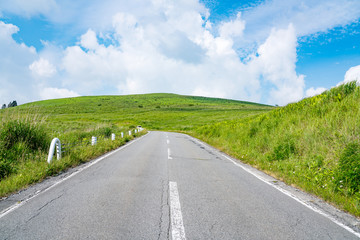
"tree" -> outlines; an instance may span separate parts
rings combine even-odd
[[[12,107],[16,107],[17,105],[17,103],[15,99],[14,101],[9,103],[8,106],[8,108]]]
[[[6,104],[3,104],[2,107],[2,109],[5,109],[6,108]]]

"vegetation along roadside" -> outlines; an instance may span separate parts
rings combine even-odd
[[[264,105],[238,101],[200,97],[183,96],[172,94],[147,94],[143,95],[82,97],[42,101],[22,105],[0,111],[0,118],[4,126],[13,119],[17,120],[26,118],[24,128],[29,125],[28,129],[37,129],[41,142],[36,145],[23,144],[28,140],[23,139],[8,149],[1,135],[1,150],[10,156],[19,156],[13,170],[0,180],[0,194],[4,196],[25,186],[88,160],[122,144],[118,138],[115,142],[104,143],[103,150],[94,153],[89,143],[60,161],[55,161],[50,165],[45,164],[49,142],[53,136],[71,141],[88,140],[96,132],[105,139],[108,133],[125,131],[139,125],[151,130],[161,130],[185,132],[206,142],[233,156],[262,170],[275,177],[315,195],[359,217],[360,213],[360,127],[358,119],[360,119],[360,88],[353,82],[332,89],[314,97],[304,99],[299,102],[276,108]],[[11,160],[5,167],[14,164]],[[2,127],[1,134],[6,129]],[[40,169],[35,171],[29,169]]]
[[[263,105],[230,100],[176,95],[172,94],[148,94],[144,95],[82,97],[50,100],[31,103],[0,110],[0,196],[5,196],[43,179],[90,160],[122,145],[134,137],[144,134],[146,130],[128,137],[128,131],[135,129],[139,124],[153,130],[188,130],[198,126],[227,119],[236,119],[268,111],[271,107]],[[59,161],[54,161],[49,165],[46,161],[51,139],[55,137],[59,138],[65,144],[65,152],[63,158]],[[95,147],[90,145],[92,136],[98,136],[98,143]],[[115,141],[110,140],[111,132],[117,136]],[[121,131],[125,136],[121,138]]]
[[[191,131],[192,135],[247,163],[252,165],[283,181],[316,195],[358,217],[360,217],[360,87],[352,82],[332,89],[314,97],[304,99],[297,103],[290,104],[284,107],[277,108],[269,112],[251,117],[211,124],[196,128]]]

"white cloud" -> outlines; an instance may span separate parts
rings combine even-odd
[[[112,45],[107,46],[99,45],[92,51],[87,52],[77,46],[67,47],[62,63],[66,76],[63,85],[78,92],[93,92],[99,89],[107,89],[116,84],[119,93],[170,92],[189,94],[195,94],[204,93],[219,97],[229,97],[259,101],[260,97],[258,93],[259,83],[254,74],[241,62],[232,46],[231,33],[223,37],[216,37],[210,33],[205,25],[206,19],[201,11],[197,12],[192,9],[184,7],[182,2],[166,2],[163,8],[158,8],[160,12],[153,12],[154,15],[166,15],[164,19],[158,19],[154,22],[143,22],[130,13],[117,13],[113,19],[114,36]],[[98,43],[95,33],[90,30],[82,36],[80,44],[84,47],[89,48],[84,39],[91,39],[93,46]],[[186,9],[182,12],[178,9]],[[236,21],[240,21],[239,17]]]
[[[321,87],[314,89],[316,88],[310,87],[312,88],[307,89],[305,95],[305,97],[312,97],[320,94],[327,90],[326,88]]]
[[[80,44],[85,48],[86,48],[90,50],[94,50],[98,48],[99,46],[97,39],[96,33],[93,30],[89,29],[85,34],[81,36]]]
[[[43,88],[45,89],[41,89],[40,93],[41,99],[45,100],[48,99],[66,98],[69,97],[75,97],[79,96],[79,94],[73,91],[67,89],[51,88]]]
[[[270,92],[270,98],[268,99],[269,103],[283,105],[290,102],[298,101],[303,97],[304,85],[304,75],[297,75],[296,70],[296,61],[297,56],[296,52],[297,40],[294,27],[291,23],[287,29],[273,29],[270,35],[265,42],[258,49],[259,57],[253,61],[257,66],[258,70],[265,80],[273,84],[274,88]]]
[[[15,0],[0,3],[0,9],[29,17],[40,14],[53,23],[65,23],[81,30],[81,34],[75,35],[79,42],[72,46],[59,47],[46,42],[42,51],[38,53],[35,49],[15,42],[11,36],[19,30],[16,26],[0,22],[0,69],[2,73],[0,77],[0,87],[10,93],[15,93],[26,101],[37,99],[69,96],[99,94],[118,94],[156,92],[170,92],[231,98],[282,105],[301,99],[304,95],[304,76],[296,72],[297,55],[296,50],[298,37],[328,30],[336,26],[347,24],[360,16],[359,4],[351,0],[341,0],[317,1],[305,0],[300,3],[294,0],[286,1],[276,0],[264,2],[255,8],[238,13],[235,18],[215,24],[209,21],[209,11],[197,0],[136,0],[132,1],[118,0],[96,0],[84,2],[68,0],[57,1],[31,0]],[[242,61],[239,56],[239,50],[249,53],[248,48],[255,54],[246,55],[246,61]],[[306,91],[306,96],[321,90],[311,88]],[[13,94],[8,94],[5,98],[13,100]],[[355,71],[349,71],[349,76]]]
[[[40,14],[48,14],[57,7],[55,0],[12,0],[10,1],[0,1],[0,9],[3,11],[12,12],[10,13],[21,15],[28,17],[29,17]]]
[[[30,65],[29,64],[29,69],[36,75],[40,77],[44,77],[48,78],[54,76],[56,73],[57,72],[55,66],[48,61],[47,59],[41,58],[39,60],[35,61]]]
[[[357,81],[359,84],[360,80],[360,65],[352,67],[346,72],[344,79],[344,81],[338,84],[338,85],[349,82],[353,81]]]
[[[267,38],[272,28],[286,28],[291,22],[296,30],[296,36],[298,37],[305,36],[327,31],[339,26],[344,26],[359,19],[360,13],[360,5],[358,0],[320,0],[316,1],[310,0],[304,0],[300,1],[296,0],[274,0],[270,1],[265,1],[261,4],[243,13],[242,17],[246,22],[246,28],[244,34],[246,34],[246,38],[242,38],[240,45],[241,47],[250,46],[255,42],[259,43],[260,42]]]
[[[221,37],[228,38],[228,37],[232,38],[235,37],[239,37],[243,35],[243,32],[245,28],[245,21],[241,19],[241,13],[239,12],[236,19],[227,22],[223,22],[219,28],[219,32]]]
[[[35,49],[31,47],[27,47],[26,45],[16,43],[11,36],[16,33],[19,29],[15,26],[11,24],[7,24],[1,21],[0,22],[0,50],[1,54],[0,61],[0,88],[3,92],[0,95],[0,102],[1,104],[16,100],[19,104],[32,98],[28,96],[34,91],[32,82],[32,78],[28,67],[37,57]]]

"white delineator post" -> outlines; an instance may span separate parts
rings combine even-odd
[[[130,137],[132,133],[131,134],[131,129],[129,132]]]
[[[96,145],[97,141],[97,137],[93,136],[92,137],[92,141],[91,145]]]
[[[122,131],[121,133],[121,138],[125,137],[124,136],[124,133]]]
[[[47,161],[50,165],[51,162],[54,154],[55,148],[56,145],[57,153],[57,160],[61,159],[61,143],[59,139],[58,138],[54,138],[51,143],[50,146],[49,153]]]
[[[111,140],[113,140],[114,142],[115,138],[115,134],[113,132],[111,135]]]

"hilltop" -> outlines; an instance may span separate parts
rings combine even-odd
[[[65,127],[68,129],[88,128],[95,127],[99,124],[108,123],[123,127],[135,126],[140,125],[148,129],[155,130],[188,130],[194,127],[210,123],[226,120],[240,118],[270,110],[271,106],[248,102],[216,98],[212,98],[160,93],[158,94],[147,94],[116,96],[95,96],[68,98],[42,101],[25,104],[18,107],[17,111],[29,113],[35,113],[42,116],[46,116],[48,122],[51,128],[58,131]]]

